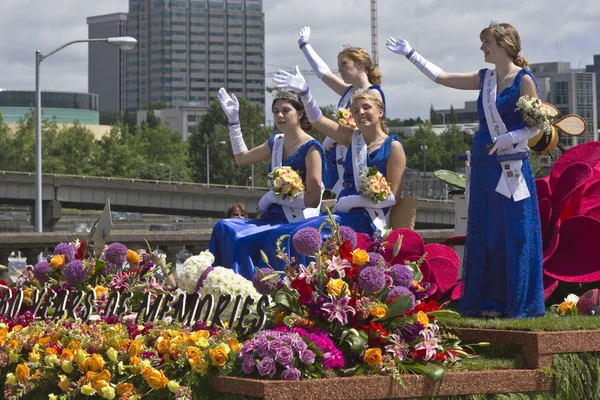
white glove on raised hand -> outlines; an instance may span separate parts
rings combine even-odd
[[[230,124],[236,122],[239,124],[239,103],[235,95],[233,94],[230,96],[224,88],[220,88],[218,95],[218,99],[221,106],[227,117]]]
[[[391,51],[398,54],[405,56],[412,51],[412,48],[408,42],[400,37],[396,39],[392,37],[388,37],[386,44],[386,47]]]
[[[396,39],[389,37],[386,43],[386,47],[393,52],[404,56],[429,78],[434,82],[442,71],[442,69],[427,60],[414,50],[407,41],[401,38]]]
[[[302,95],[305,91],[309,89],[308,85],[305,79],[301,73],[298,66],[296,66],[295,75],[283,70],[279,70],[273,77],[273,79],[279,88],[286,90],[292,90]]]
[[[301,48],[306,45],[309,44],[309,40],[311,32],[310,27],[304,27],[299,31],[298,44]]]
[[[512,131],[507,133],[499,135],[494,139],[494,145],[488,154],[492,156],[495,152],[512,148],[515,143],[515,139]]]
[[[311,32],[310,27],[303,27],[299,32],[298,40],[298,44],[303,53],[304,54],[316,75],[321,79],[328,72],[330,72],[330,68],[328,66],[324,61],[316,52],[309,43],[309,39]]]

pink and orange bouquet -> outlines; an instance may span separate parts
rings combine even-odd
[[[272,172],[268,174],[267,186],[277,195],[285,199],[287,198],[292,200],[303,194],[305,188],[299,173],[288,166],[283,166],[273,170]]]
[[[354,121],[351,113],[348,109],[344,108],[339,108],[333,115],[341,126],[349,127],[355,130],[357,129],[357,127],[355,121]]]
[[[369,168],[365,168],[361,173],[361,181],[360,194],[366,196],[375,203],[385,200],[391,195],[391,184],[374,166]]]

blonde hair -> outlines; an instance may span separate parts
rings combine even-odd
[[[376,67],[374,66],[370,56],[365,49],[356,47],[351,47],[342,49],[338,55],[343,55],[351,59],[355,62],[360,62],[365,68],[368,79],[371,84],[381,84],[382,80],[382,76]]]
[[[484,41],[484,37],[490,34],[495,39],[498,44],[509,56],[513,60],[514,64],[520,67],[529,69],[529,63],[521,53],[521,42],[519,34],[512,25],[505,23],[498,23],[492,22],[489,26],[483,29],[480,34],[480,40]]]
[[[364,93],[356,96],[352,98],[352,104],[359,100],[364,100],[368,101],[373,102],[380,111],[384,112],[384,105],[382,101],[378,98],[373,95],[368,93]],[[388,131],[384,116],[382,116],[379,122],[380,126],[384,133],[388,134]]]

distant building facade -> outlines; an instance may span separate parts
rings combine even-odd
[[[167,109],[153,110],[155,117],[159,118],[171,128],[180,133],[183,141],[187,141],[190,134],[191,129],[200,122],[202,114],[206,111],[206,107],[195,104],[185,104],[175,108]],[[149,111],[145,110],[137,111],[137,123],[140,124],[146,121],[148,116]]]
[[[586,66],[586,72],[592,72],[596,74],[596,98],[600,100],[600,55],[594,55],[593,58],[594,64]],[[596,117],[600,120],[600,102],[597,100]]]
[[[478,122],[477,105],[477,101],[468,101],[464,103],[464,108],[455,109],[439,109],[441,110],[434,109],[434,113],[438,115],[440,121],[444,124],[448,124],[452,123],[452,112],[456,117],[456,123],[460,124],[467,123]]]

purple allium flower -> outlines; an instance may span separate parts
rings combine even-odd
[[[347,226],[340,226],[339,231],[343,241],[349,241],[349,244],[352,249],[356,248],[357,242],[357,236],[355,231],[351,228]]]
[[[266,281],[262,281],[262,277],[256,271],[252,277],[252,282],[254,287],[260,294],[264,295],[268,295],[275,291],[279,285],[279,281],[280,281],[279,277],[274,277]],[[266,276],[271,274],[275,272],[273,269],[265,267],[266,268],[260,268],[261,272]]]
[[[275,363],[273,359],[269,357],[264,357],[257,365],[257,369],[260,375],[263,376],[267,376],[272,377],[274,376],[276,372],[276,368]]]
[[[320,250],[323,243],[320,232],[316,228],[312,227],[306,227],[301,229],[293,236],[292,241],[295,249],[300,253],[308,256],[312,255]]]
[[[254,358],[250,355],[249,355],[242,358],[242,369],[244,373],[249,374],[253,372],[255,366],[255,362]]]
[[[275,357],[276,361],[283,366],[288,366],[293,365],[294,359],[294,353],[291,347],[281,347],[281,348],[277,350]]]
[[[383,271],[375,267],[371,266],[363,269],[360,273],[358,279],[360,289],[368,293],[374,294],[379,292],[385,287],[386,283],[385,275]]]
[[[326,369],[340,368],[344,368],[344,361],[343,354],[340,350],[335,350],[323,354],[323,364]]]
[[[88,272],[88,268],[84,268],[83,263],[79,260],[73,260],[65,265],[63,268],[63,273],[66,279],[69,284],[75,286],[80,284],[84,282],[87,276]]]
[[[306,365],[312,365],[315,361],[315,354],[312,350],[306,349],[300,353],[300,361]]]
[[[38,281],[42,283],[47,281],[47,275],[50,273],[51,269],[51,264],[45,261],[41,261],[34,266],[33,271],[34,276]]]
[[[74,259],[76,254],[76,250],[72,244],[70,243],[66,243],[62,242],[64,243],[60,243],[55,247],[53,255],[54,254],[55,255],[59,254],[64,255],[65,259],[65,263],[68,263]]]
[[[281,378],[284,380],[289,380],[287,381],[296,380],[300,380],[301,375],[300,371],[296,368],[292,366],[293,367],[287,367],[281,374]]]
[[[414,308],[415,304],[415,297],[412,291],[409,289],[405,287],[401,286],[397,286],[389,292],[387,299],[388,301],[398,296],[410,296],[411,300],[411,302],[407,311],[411,311]]]
[[[397,286],[409,287],[413,280],[413,274],[411,270],[405,265],[399,264],[395,264],[390,268],[389,275],[392,277],[394,285]]]
[[[379,265],[381,263],[385,263],[385,260],[384,260],[382,255],[378,253],[372,252],[368,252],[369,260],[361,267],[364,269],[370,267],[375,267]]]
[[[120,243],[116,242],[109,245],[105,252],[104,257],[108,264],[115,267],[120,268],[126,259],[128,250],[126,246]]]

